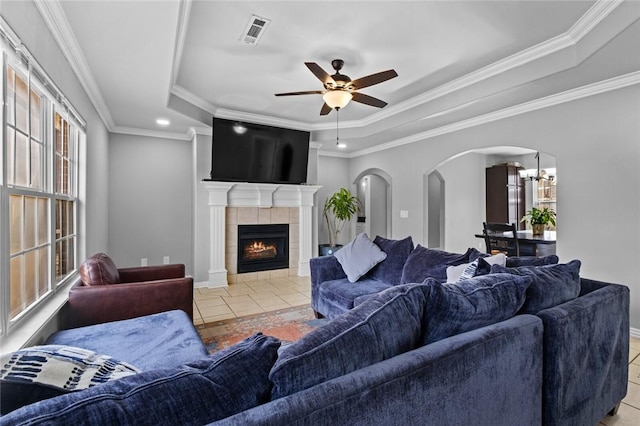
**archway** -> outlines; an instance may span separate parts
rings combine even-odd
[[[497,146],[488,148],[472,150],[454,155],[424,173],[423,178],[424,213],[423,220],[423,241],[430,247],[459,252],[473,246],[482,251],[486,250],[483,241],[473,236],[482,232],[482,222],[486,220],[486,193],[485,178],[486,168],[499,164],[507,163],[516,165],[523,169],[537,170],[536,150],[521,147],[507,146]],[[543,196],[548,193],[550,181],[544,180],[547,190],[541,189],[538,197],[538,187],[542,188],[542,184],[534,179],[524,179],[523,183],[525,191],[525,211],[530,210],[532,206],[540,206],[542,202],[557,211],[555,201]],[[555,189],[557,178],[555,170],[556,161],[554,156],[540,152],[540,169],[555,176],[551,182]]]
[[[378,235],[387,238],[391,235],[391,178],[389,174],[379,169],[372,168],[364,171],[358,175],[354,181],[356,188],[356,193],[362,204],[362,211],[358,213],[358,220],[356,226],[356,233],[365,232],[372,238]]]

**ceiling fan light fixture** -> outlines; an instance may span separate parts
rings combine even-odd
[[[351,100],[353,96],[349,91],[337,89],[339,90],[330,90],[323,94],[323,99],[326,104],[330,107],[334,109],[344,108]]]

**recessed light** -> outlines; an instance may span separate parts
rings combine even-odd
[[[171,122],[167,119],[160,118],[156,120],[156,123],[161,126],[168,126],[170,123]]]

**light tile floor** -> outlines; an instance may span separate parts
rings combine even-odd
[[[296,276],[232,284],[224,288],[194,288],[194,324],[198,325],[206,323],[290,307],[310,304],[310,282],[309,277],[300,277]],[[629,365],[629,378],[627,395],[623,401],[616,416],[607,416],[600,421],[599,426],[640,426],[640,339],[631,336],[630,342]]]
[[[227,287],[221,288],[194,288],[194,324],[198,325],[206,323],[281,309],[309,304],[311,294],[309,277],[288,276],[287,277],[231,284]]]
[[[609,426],[636,426],[640,425],[640,339],[631,336],[630,341],[629,368],[629,378],[627,394],[623,400],[617,415],[613,416],[607,416],[598,424]]]

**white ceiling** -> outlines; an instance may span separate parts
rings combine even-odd
[[[321,117],[322,96],[275,97],[273,93],[323,89],[320,81],[303,65],[307,61],[316,62],[332,75],[331,60],[338,57],[346,61],[342,73],[354,78],[393,68],[399,77],[361,91],[390,103],[384,110],[352,102],[340,112],[340,133],[351,155],[428,135],[451,126],[611,78],[639,70],[638,47],[640,2],[542,1],[141,1],[57,0],[37,3],[51,29],[66,41],[66,52],[110,131],[169,136],[186,139],[190,128],[201,129],[210,125],[212,115],[314,131],[311,139],[324,144],[322,150],[335,150],[336,112]],[[252,13],[272,20],[257,47],[243,44],[240,39]],[[158,117],[168,118],[172,124],[163,130],[154,123]]]

